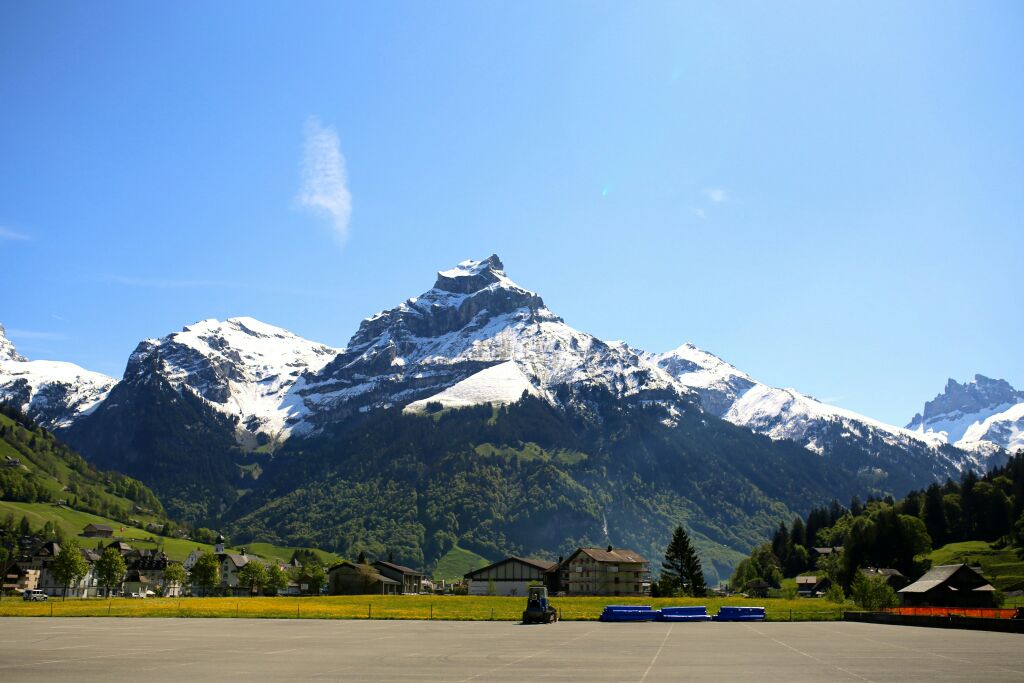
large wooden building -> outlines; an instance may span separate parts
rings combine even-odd
[[[644,557],[632,550],[609,546],[605,548],[580,548],[558,566],[558,590],[573,595],[633,596],[644,596],[650,593],[651,578],[648,561]]]
[[[979,571],[965,564],[935,566],[915,582],[897,591],[902,605],[910,607],[924,606],[943,607],[993,607],[995,589]]]
[[[512,556],[498,562],[465,574],[469,595],[525,596],[528,592],[528,588],[531,583],[547,583],[549,573],[558,563],[535,559]]]

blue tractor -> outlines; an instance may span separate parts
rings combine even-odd
[[[555,623],[558,619],[558,615],[556,609],[549,604],[547,588],[538,586],[529,588],[528,599],[526,608],[523,613],[522,622],[528,624]]]

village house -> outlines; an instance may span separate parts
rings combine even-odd
[[[994,597],[995,589],[978,570],[966,564],[955,564],[935,566],[915,582],[898,591],[901,605],[910,607],[921,606],[950,607],[994,607]]]
[[[13,563],[4,571],[2,585],[2,590],[5,594],[13,592],[20,593],[37,589],[39,584],[39,577],[40,573],[38,569],[23,569],[19,567],[17,563]]]
[[[383,575],[375,566],[367,564],[360,564],[347,561],[342,561],[329,568],[327,572],[329,593],[333,595],[398,595],[401,591],[402,583]]]
[[[54,597],[66,595],[70,597],[96,597],[98,593],[98,583],[94,568],[95,563],[99,558],[99,554],[89,549],[79,549],[87,564],[88,570],[78,583],[66,587],[58,581],[52,572],[52,564],[61,550],[60,544],[55,541],[50,541],[43,544],[17,563],[20,570],[38,572],[37,588]]]
[[[240,571],[251,561],[259,561],[257,557],[247,555],[243,548],[239,553],[229,552],[225,549],[225,537],[218,535],[213,553],[219,562],[220,587],[225,592],[240,596],[249,594],[249,588],[240,584],[238,576]],[[198,559],[208,551],[198,548],[190,553],[182,563],[183,567],[187,572],[191,571]]]
[[[532,584],[547,582],[550,572],[557,567],[557,563],[543,560],[513,556],[465,574],[469,595],[525,596],[528,592],[528,587]]]
[[[579,548],[556,568],[559,573],[558,582],[560,588],[570,595],[649,596],[651,579],[648,561],[638,553],[631,550],[609,546],[605,548]]]

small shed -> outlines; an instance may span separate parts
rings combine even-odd
[[[953,564],[934,567],[915,582],[898,591],[902,606],[968,607],[985,608],[994,606],[994,595],[995,589],[978,570],[966,564]]]

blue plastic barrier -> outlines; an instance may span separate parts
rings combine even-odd
[[[719,609],[718,614],[714,616],[714,621],[765,621],[765,607],[748,607],[724,606]]]
[[[657,619],[660,613],[649,606],[621,605],[611,605],[605,607],[599,619],[605,622],[646,621],[652,621]]]
[[[659,621],[672,622],[690,622],[709,621],[713,618],[708,615],[705,606],[680,606],[676,607],[664,607],[660,610]]]

